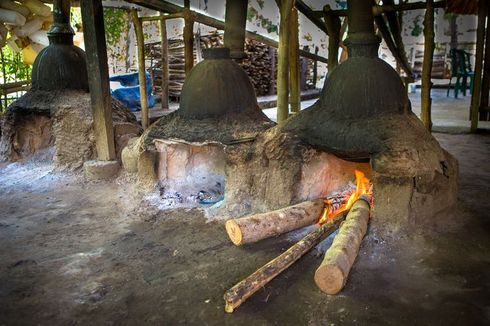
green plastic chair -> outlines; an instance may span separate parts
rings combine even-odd
[[[463,94],[465,97],[467,89],[472,90],[474,81],[474,73],[472,70],[470,59],[470,54],[463,50],[457,49],[450,49],[451,63],[451,76],[450,81],[448,86],[447,95],[448,97],[450,91],[453,77],[456,77],[456,82],[454,86],[454,97],[457,98],[460,90]],[[468,78],[470,82],[468,86]]]

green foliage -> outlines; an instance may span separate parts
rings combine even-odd
[[[1,76],[1,80],[5,83],[16,81],[26,80],[30,78],[31,72],[31,66],[23,63],[22,58],[20,54],[14,52],[9,46],[6,46],[1,49],[2,51],[2,61],[3,69],[0,70]],[[5,75],[3,74],[5,70]]]
[[[107,44],[113,46],[119,41],[122,34],[125,31],[128,18],[128,16],[125,10],[114,8],[104,8],[104,20],[106,39]]]
[[[278,34],[278,25],[274,24],[270,19],[265,17],[261,14],[259,14],[258,10],[252,6],[249,6],[247,13],[247,19],[249,22],[253,22],[258,26],[259,26],[267,30],[268,33],[274,33]]]

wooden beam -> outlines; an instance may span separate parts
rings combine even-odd
[[[290,41],[289,50],[289,63],[290,71],[289,69],[290,92],[291,112],[296,113],[300,111],[300,102],[301,92],[300,87],[299,46],[299,36],[298,11],[296,8],[292,8],[291,13],[291,22],[289,26],[290,30],[289,29],[290,36],[289,43]]]
[[[377,5],[373,6],[373,13],[375,16],[387,12],[393,12],[406,11],[424,9],[426,8],[426,2],[420,1],[421,2],[405,3],[394,5],[385,5],[381,6]],[[438,1],[433,3],[433,8],[446,8],[446,1]],[[339,16],[347,16],[347,10],[341,9],[343,10],[333,10],[333,14]],[[322,11],[314,11],[315,15],[318,16],[323,15]]]
[[[478,117],[479,105],[481,89],[481,82],[482,72],[485,35],[485,22],[487,14],[488,8],[488,0],[479,0],[478,9],[478,18],[476,46],[474,77],[474,82],[472,94],[470,111],[471,123],[471,132],[476,132],[478,127]]]
[[[194,64],[194,49],[193,45],[194,41],[194,35],[193,31],[194,27],[194,20],[191,13],[190,8],[190,0],[184,0],[184,11],[183,9],[185,23],[183,31],[184,47],[185,69],[186,76],[188,76]]]
[[[431,74],[434,49],[434,13],[433,0],[427,0],[427,6],[424,21],[424,51],[421,84],[421,120],[430,132],[432,127],[431,114],[431,104],[432,100],[430,95],[432,83],[431,82]]]
[[[487,21],[487,27],[485,30],[486,37],[485,40],[485,44],[483,73],[481,90],[479,116],[479,121],[487,121],[490,117],[489,113],[486,109],[488,108],[489,104],[490,79],[490,32],[488,28],[489,25]],[[490,9],[487,4],[487,17],[489,17]]]
[[[176,19],[183,18],[183,13],[165,14],[161,13],[160,16],[152,16],[140,17],[139,19],[143,21],[143,22],[150,21],[163,21],[171,19]]]
[[[301,0],[296,0],[294,4],[297,10],[307,17],[313,24],[321,30],[328,35],[328,29],[325,23],[321,19],[321,17],[317,16],[313,10]]]
[[[142,23],[138,16],[138,12],[135,10],[131,10],[130,13],[131,17],[135,30],[137,45],[138,69],[139,88],[140,94],[140,103],[141,109],[142,125],[143,129],[147,129],[149,125],[148,98],[147,100],[146,74],[145,64],[144,45],[144,36],[143,32]]]
[[[280,13],[279,40],[277,72],[277,122],[279,123],[287,119],[289,115],[289,102],[288,104],[289,96],[289,61],[288,59],[289,55],[288,51],[290,34],[289,27],[291,20],[291,12],[294,4],[294,0],[276,0]]]
[[[161,37],[160,41],[161,45],[161,69],[162,73],[161,90],[161,105],[164,110],[169,108],[169,76],[168,53],[168,44],[166,24],[166,20],[160,20],[160,31]],[[162,12],[160,15],[163,16]]]
[[[168,13],[179,13],[183,11],[183,7],[165,1],[155,0],[125,0],[128,2],[140,5],[151,9]],[[221,30],[225,30],[225,23],[219,20],[191,10],[190,12],[195,22],[197,22]],[[246,31],[246,37],[252,40],[254,40],[273,47],[278,48],[279,46],[278,42],[274,40],[256,33],[254,32]],[[300,49],[300,55],[304,57],[324,63],[328,63],[328,59]]]
[[[94,122],[94,132],[98,160],[112,160],[116,159],[112,113],[111,95],[109,87],[109,80],[105,34],[104,26],[103,11],[101,0],[81,0],[81,7],[82,21],[84,28],[84,39],[87,61],[88,78]]]

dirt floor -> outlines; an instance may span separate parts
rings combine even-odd
[[[460,160],[460,175],[459,205],[454,215],[454,221],[443,230],[418,230],[408,234],[390,236],[371,229],[366,237],[345,289],[337,296],[324,295],[314,284],[313,275],[322,258],[321,252],[315,249],[261,290],[231,315],[224,312],[223,292],[236,282],[281,252],[302,236],[299,232],[240,248],[234,247],[226,237],[222,221],[207,221],[199,209],[185,209],[160,211],[145,204],[131,185],[133,180],[124,174],[112,182],[85,182],[81,176],[53,170],[49,160],[38,156],[35,161],[0,166],[0,325],[57,325],[80,324],[106,325],[178,324],[201,325],[330,325],[349,324],[372,325],[480,325],[490,323],[490,202],[489,198],[490,172],[490,134],[466,135],[435,134],[439,141]]]

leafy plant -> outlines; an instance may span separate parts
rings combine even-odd
[[[117,44],[122,34],[125,30],[128,17],[127,13],[125,10],[114,8],[104,8],[104,23],[106,40],[107,44],[112,46]]]

